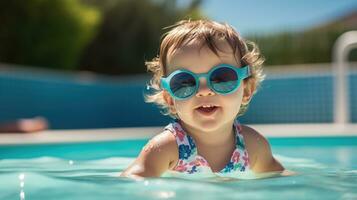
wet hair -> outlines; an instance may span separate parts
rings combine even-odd
[[[233,27],[225,23],[220,23],[209,20],[197,20],[193,21],[189,20],[183,20],[170,27],[169,31],[163,35],[158,56],[145,63],[148,71],[154,73],[148,85],[152,92],[145,95],[146,102],[156,104],[163,110],[163,114],[173,117],[177,117],[173,111],[164,99],[164,92],[160,85],[160,78],[164,76],[168,75],[167,64],[168,57],[174,53],[178,49],[192,43],[198,44],[202,47],[207,47],[215,54],[219,56],[218,51],[223,52],[217,47],[217,42],[225,40],[232,49],[238,64],[239,62],[243,66],[248,65],[250,66],[252,75],[248,78],[244,80],[248,87],[253,87],[255,93],[260,85],[264,77],[262,66],[264,59],[255,43],[245,39],[243,39]],[[238,116],[244,114],[248,107],[248,104],[242,104],[238,114]]]

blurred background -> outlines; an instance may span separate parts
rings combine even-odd
[[[46,119],[51,129],[71,129],[125,127],[160,126],[167,124],[171,118],[162,115],[156,106],[144,103],[144,94],[151,91],[145,87],[149,79],[144,62],[150,60],[158,54],[161,35],[167,31],[162,28],[169,26],[182,19],[193,19],[208,18],[233,25],[242,36],[257,43],[266,59],[265,68],[267,78],[254,98],[246,114],[241,119],[242,123],[259,124],[290,123],[333,123],[333,106],[334,102],[332,70],[334,66],[332,58],[333,46],[337,38],[343,33],[350,30],[357,30],[357,0],[336,1],[332,0],[297,0],[287,1],[271,0],[267,1],[257,0],[246,1],[183,0],[26,0],[0,1],[0,123],[5,124],[18,119],[40,116]],[[357,51],[353,50],[348,56],[349,62],[349,94],[351,122],[357,122]]]

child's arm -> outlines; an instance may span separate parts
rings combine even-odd
[[[253,129],[247,126],[242,126],[243,130],[242,133],[244,136],[245,141],[247,150],[249,155],[249,159],[251,167],[252,170],[257,173],[270,172],[284,171],[284,167],[273,157],[270,146],[266,138],[259,133]]]
[[[125,170],[121,174],[121,176],[136,177],[158,177],[167,170],[172,168],[176,165],[178,157],[178,149],[176,144],[176,140],[172,133],[166,131],[156,136],[147,143],[139,155],[133,163]]]

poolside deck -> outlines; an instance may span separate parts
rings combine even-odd
[[[16,133],[0,134],[0,145],[34,144],[63,143],[88,142],[119,140],[146,139],[152,137],[161,131],[163,127],[140,127],[138,128],[119,128],[97,129],[60,130],[49,130],[30,134]],[[338,125],[329,123],[330,124],[285,124],[263,125],[249,125],[261,133],[268,138],[281,137],[344,137],[357,136],[357,124]]]

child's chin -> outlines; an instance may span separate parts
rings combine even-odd
[[[196,125],[201,129],[205,131],[213,131],[219,128],[219,124],[220,124],[219,120],[215,119],[206,119],[200,118],[202,119],[196,120]]]

